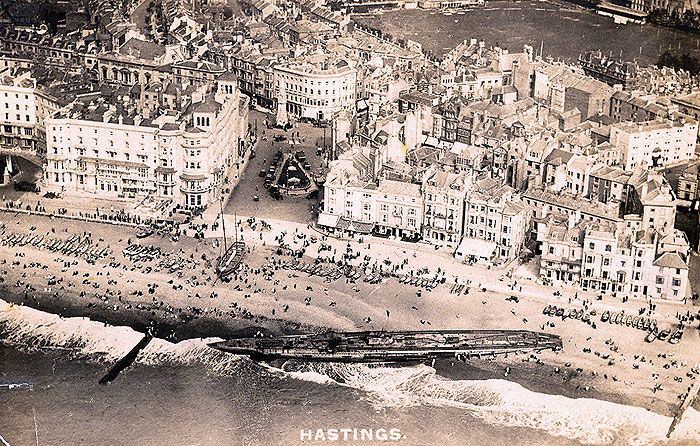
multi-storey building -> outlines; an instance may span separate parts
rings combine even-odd
[[[638,65],[634,62],[627,62],[611,58],[599,51],[590,51],[580,55],[578,60],[586,75],[594,78],[611,85],[622,85],[623,89],[628,90],[636,88],[638,81]]]
[[[413,239],[420,237],[421,231],[423,207],[419,184],[383,179],[382,178],[376,191],[377,227],[379,233],[381,234]]]
[[[99,80],[111,83],[131,86],[136,83],[142,83],[146,84],[156,81],[163,81],[174,76],[172,64],[185,59],[182,49],[179,45],[161,45],[136,38],[131,38],[115,51],[100,53],[94,56]],[[182,74],[181,79],[189,78],[189,75]]]
[[[640,123],[630,122],[615,124],[610,127],[610,144],[620,149],[620,163],[624,170],[631,171],[637,166],[656,167],[671,165],[694,158],[698,129],[697,121],[686,119],[680,119],[675,121],[667,120],[649,121]]]
[[[36,81],[29,70],[14,68],[9,68],[0,72],[0,144],[7,148],[24,150],[40,156],[44,155],[46,151],[45,126],[44,119],[59,107],[57,99],[37,87]]]
[[[539,226],[537,239],[541,244],[542,250],[540,260],[539,271],[540,277],[552,281],[556,280],[571,283],[579,283],[581,278],[582,252],[582,240],[584,235],[581,225],[574,226],[566,223],[572,222],[571,217],[565,217],[558,222],[555,216],[550,215],[548,219],[544,220]]]
[[[626,228],[624,224],[596,223],[585,221],[575,224],[570,220],[568,226],[552,224],[543,226],[544,231],[540,269],[541,277],[581,286],[585,290],[603,293],[622,293],[642,298],[660,298],[680,300],[688,295],[688,240],[682,232],[674,229],[657,230],[653,229],[641,230],[634,228]]]
[[[684,169],[678,179],[677,191],[677,195],[679,199],[690,201],[696,200],[700,195],[700,191],[698,187],[698,184],[700,180],[700,165],[697,163],[691,163],[688,167]]]
[[[317,120],[328,120],[336,113],[342,110],[355,111],[357,70],[351,66],[346,60],[332,60],[328,55],[315,55],[301,59],[282,62],[274,66],[274,80],[276,94],[278,101],[278,115],[283,114],[291,115],[297,118],[303,118]]]
[[[590,174],[589,178],[588,193],[588,197],[599,202],[606,203],[613,201],[623,204],[627,202],[628,192],[629,187],[628,182],[632,174],[619,168],[602,165],[596,167]]]
[[[488,247],[482,252],[490,254],[487,260],[494,258],[507,261],[516,258],[524,247],[529,233],[529,224],[532,213],[530,209],[521,202],[514,189],[507,186],[502,186],[490,178],[483,178],[476,181],[466,196],[464,224],[464,237],[459,245],[466,247],[473,246],[472,239],[489,242],[490,246],[480,243],[479,247]],[[467,259],[470,255],[477,259],[480,253],[475,250],[471,252],[465,248],[463,255]]]
[[[149,119],[136,112],[136,103],[102,97],[99,93],[84,95],[70,105],[56,112],[47,122],[47,159],[43,178],[47,189],[70,193],[93,194],[102,198],[129,199],[146,196],[169,199],[191,209],[205,207],[220,197],[231,173],[237,169],[247,146],[246,138],[248,115],[247,97],[241,97],[237,90],[222,82],[216,94],[206,94],[203,88],[196,92],[181,106],[177,103],[158,103],[158,107],[167,109],[160,114],[153,113]]]
[[[426,172],[422,186],[424,201],[424,213],[423,238],[437,245],[442,245],[452,249],[456,249],[463,235],[465,197],[472,184],[471,174],[465,173],[456,174],[433,169]]]
[[[611,96],[609,116],[617,122],[624,122],[629,121],[640,122],[651,121],[669,117],[670,113],[669,107],[658,103],[650,98],[644,98],[626,91],[617,91]]]
[[[613,93],[612,88],[601,81],[593,79],[574,70],[567,65],[539,62],[532,64],[531,72],[527,70],[515,71],[515,81],[518,85],[530,85],[531,89],[530,94],[536,100],[549,106],[553,112],[562,114],[577,109],[581,114],[581,120],[599,114],[605,114],[609,111],[610,98]],[[527,79],[532,79],[529,84]]]
[[[196,86],[203,84],[207,84],[212,85],[220,76],[226,72],[225,69],[211,62],[192,60],[187,60],[172,64],[172,72],[176,83],[184,87],[191,85]]]

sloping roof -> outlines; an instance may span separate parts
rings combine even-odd
[[[125,43],[118,49],[121,54],[126,54],[135,57],[152,61],[164,55],[166,50],[165,46],[135,38],[132,38]]]
[[[688,269],[688,266],[678,253],[672,252],[667,252],[663,254],[653,262],[655,266],[671,268],[682,269]]]
[[[223,105],[214,100],[214,98],[212,95],[208,95],[203,102],[200,102],[194,105],[193,112],[198,113],[217,113]]]
[[[238,80],[238,76],[234,73],[230,71],[226,71],[217,78],[218,81],[225,81],[234,82]]]
[[[390,180],[382,180],[379,184],[378,192],[391,195],[396,195],[416,197],[416,198],[420,197],[420,185],[412,183],[400,181]]]
[[[560,149],[556,148],[551,151],[549,155],[546,156],[544,161],[547,163],[557,165],[564,164],[568,163],[571,158],[573,157],[573,153]]]

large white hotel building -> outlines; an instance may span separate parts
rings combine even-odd
[[[47,139],[47,157],[44,175],[45,189],[59,192],[97,195],[101,198],[134,199],[148,196],[172,200],[188,208],[201,208],[217,200],[226,185],[226,179],[239,167],[247,145],[246,137],[248,126],[248,98],[240,94],[234,83],[219,82],[215,92],[208,92],[204,86],[187,96],[174,84],[155,84],[134,87],[129,97],[105,98],[98,93],[83,95],[70,105],[56,112],[46,123]]]

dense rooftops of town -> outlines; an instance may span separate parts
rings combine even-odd
[[[695,108],[700,108],[700,91],[696,91],[679,97],[674,98],[673,101],[684,105],[688,105]]]
[[[4,27],[0,32],[0,38],[11,41],[30,44],[58,49],[72,50],[76,48],[76,44],[77,38],[64,35],[52,35],[44,30],[36,30],[20,29],[12,27]]]
[[[626,76],[635,77],[638,71],[638,66],[636,63],[628,61],[623,61],[612,57],[612,55],[606,55],[599,50],[594,51],[588,51],[582,54],[579,58],[579,62],[583,67],[596,68],[607,72]]]
[[[551,204],[569,210],[579,210],[584,213],[608,220],[614,221],[618,219],[619,213],[619,208],[617,204],[611,203],[607,204],[587,199],[583,199],[572,194],[564,192],[557,193],[541,188],[530,188],[523,194],[523,198]]]
[[[91,121],[115,124],[120,124],[142,126],[155,126],[151,120],[143,119],[133,103],[124,103],[112,100],[112,98],[101,95],[99,92],[79,96],[74,102],[54,113],[53,118],[58,119],[66,119]]]
[[[314,53],[280,62],[280,67],[296,72],[310,74],[322,74],[326,75],[333,74],[342,74],[355,70],[347,60],[334,57],[334,56],[327,53]]]
[[[108,87],[89,93],[77,95],[74,101],[54,113],[53,117],[57,119],[70,119],[139,126],[158,127],[169,129],[191,125],[191,114],[196,113],[218,114],[223,105],[215,99],[214,94],[206,92],[206,86],[195,87],[191,85],[183,87],[171,82],[165,83],[153,82],[146,85],[136,85],[130,88],[122,87],[116,91]],[[152,99],[145,99],[148,95]],[[188,131],[193,129],[187,127]]]
[[[651,121],[635,122],[624,122],[613,125],[615,127],[625,132],[632,133],[651,132],[661,130],[668,130],[685,126],[686,124],[697,125],[697,121],[694,120],[687,117],[681,117],[675,120],[660,119]]]

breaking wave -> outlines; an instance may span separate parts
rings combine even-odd
[[[98,362],[114,362],[122,358],[143,338],[144,334],[127,327],[109,325],[81,317],[63,318],[57,315],[40,311],[29,307],[10,304],[0,299],[0,330],[3,334],[4,342],[26,352],[38,351],[45,348],[65,350],[72,358]],[[175,344],[155,337],[137,356],[136,363],[148,365],[172,364],[186,366],[200,364],[217,373],[224,375],[233,374],[242,357],[225,353],[208,347],[207,343],[222,340],[217,338],[186,340]]]
[[[671,417],[660,415],[642,408],[589,398],[571,398],[559,395],[551,395],[531,391],[516,383],[500,379],[478,380],[450,380],[440,377],[433,368],[426,365],[419,365],[408,367],[382,367],[360,364],[335,364],[295,363],[292,370],[283,372],[292,377],[326,384],[331,376],[338,384],[365,391],[369,401],[375,408],[423,406],[448,407],[460,408],[490,424],[509,427],[526,427],[544,431],[553,436],[565,437],[586,444],[619,444],[642,445],[664,443],[667,430],[671,422]],[[700,412],[690,408],[672,435],[673,443],[700,444]]]
[[[328,385],[342,385],[363,391],[369,403],[377,409],[426,406],[459,408],[492,425],[511,427],[527,427],[588,444],[622,444],[641,445],[663,443],[671,418],[636,407],[588,398],[577,399],[534,392],[508,380],[449,380],[441,377],[429,366],[392,367],[354,364],[289,363],[280,368],[266,367],[271,372],[281,376]],[[0,299],[0,327],[5,343],[27,352],[48,348],[65,350],[71,358],[100,362],[113,362],[123,357],[144,335],[130,328],[111,326],[85,318],[64,318],[27,307],[12,305]],[[154,339],[137,356],[136,362],[148,365],[202,365],[212,372],[223,375],[235,374],[242,357],[221,352],[208,347],[207,343],[217,339],[188,339],[176,344],[160,339]],[[700,444],[700,412],[690,408],[672,436],[673,443]]]

